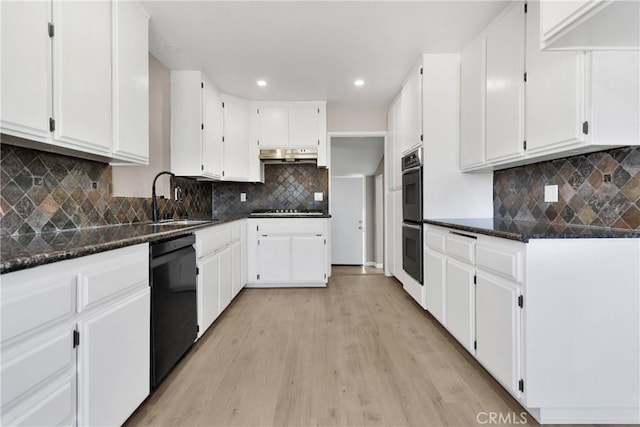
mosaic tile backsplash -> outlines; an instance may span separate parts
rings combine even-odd
[[[265,184],[223,182],[217,182],[213,184],[213,216],[231,213],[249,213],[254,210],[267,209],[287,209],[328,211],[328,170],[317,168],[315,164],[297,163],[293,164],[265,164]],[[324,200],[320,202],[314,201],[314,192],[323,192]],[[240,192],[247,193],[247,202],[240,202]]]
[[[533,164],[494,172],[494,217],[501,218],[541,222],[609,227],[640,230],[640,147],[625,147],[617,149]],[[558,203],[544,203],[544,185],[558,185]]]
[[[23,234],[146,221],[151,220],[151,198],[111,197],[111,168],[108,164],[39,151],[6,144],[6,136],[2,135],[3,140],[0,146],[0,228],[3,235]],[[184,216],[197,217],[211,217],[212,201],[211,184],[183,178],[171,179],[171,194],[176,185],[182,188],[182,201],[162,199],[158,202],[161,217],[167,215],[175,218]]]

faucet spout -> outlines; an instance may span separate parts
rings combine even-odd
[[[158,209],[156,191],[156,180],[162,175],[166,174],[175,177],[174,173],[167,171],[162,171],[157,174],[154,179],[152,185],[152,220],[154,223],[158,222],[158,218],[159,214]]]

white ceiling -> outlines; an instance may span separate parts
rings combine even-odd
[[[144,1],[144,6],[151,16],[150,31],[150,49],[153,55],[170,69],[201,69],[222,92],[254,100],[327,100],[329,105],[353,108],[386,108],[400,89],[403,80],[422,53],[443,53],[460,52],[507,4],[504,0],[475,1],[213,1],[162,0],[158,1]],[[164,47],[171,42],[181,49],[175,54]],[[365,79],[366,84],[360,88],[353,87],[355,78]],[[256,87],[257,79],[264,79],[269,83],[266,88]]]
[[[331,167],[330,171],[332,176],[373,176],[384,155],[384,137],[331,137]]]

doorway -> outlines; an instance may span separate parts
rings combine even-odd
[[[330,158],[329,203],[332,227],[331,239],[332,243],[331,265],[357,265],[381,267],[382,261],[377,254],[378,242],[382,243],[384,233],[378,231],[376,225],[383,223],[383,212],[376,209],[378,203],[377,198],[384,197],[376,191],[376,183],[384,173],[384,150],[385,132],[357,133],[329,133],[329,154]],[[358,203],[362,200],[362,208],[350,208],[353,212],[358,211],[359,215],[345,216],[347,209],[342,206],[347,203]],[[345,242],[346,236],[357,242]],[[362,242],[362,251],[359,247]]]

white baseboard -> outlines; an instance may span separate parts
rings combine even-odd
[[[383,269],[383,263],[377,263],[376,262],[375,267],[379,269]]]

